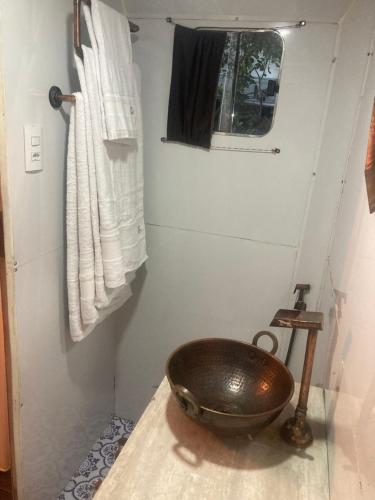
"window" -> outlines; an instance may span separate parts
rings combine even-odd
[[[238,135],[263,136],[271,129],[276,108],[281,64],[283,51],[283,41],[280,35],[275,31],[263,31],[255,30],[243,32],[227,32],[227,39],[220,72],[215,111],[214,131]]]

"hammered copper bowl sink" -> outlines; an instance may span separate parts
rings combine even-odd
[[[249,434],[253,435],[262,428],[271,423],[280,413],[290,400],[294,391],[293,377],[287,367],[278,359],[268,352],[251,344],[227,339],[211,338],[190,342],[179,347],[170,357],[167,363],[166,371],[172,392],[182,410],[190,417],[215,432],[226,435]],[[277,349],[277,341],[274,335],[267,332],[261,332],[254,337],[255,344],[260,336],[267,335],[271,337],[274,343],[273,354]]]

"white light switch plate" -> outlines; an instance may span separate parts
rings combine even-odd
[[[34,172],[43,170],[42,129],[41,125],[32,124],[34,125],[25,125],[24,129],[25,161],[25,172]]]

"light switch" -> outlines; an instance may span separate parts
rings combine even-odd
[[[40,152],[36,151],[32,151],[31,156],[31,161],[36,162],[34,161],[39,161],[41,160],[41,156]]]
[[[32,124],[34,125],[25,125],[24,130],[25,158],[25,172],[34,172],[43,170],[42,157],[42,129],[41,125]]]

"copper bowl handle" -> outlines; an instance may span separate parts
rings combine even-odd
[[[184,411],[184,412],[190,416],[197,417],[201,413],[201,409],[200,405],[192,393],[185,387],[181,385],[173,385],[173,391],[178,402],[180,406]]]
[[[253,338],[252,344],[257,347],[258,340],[263,336],[268,336],[272,341],[273,345],[271,351],[269,351],[272,355],[276,354],[276,353],[278,349],[278,341],[276,336],[272,333],[268,331],[259,331]]]

